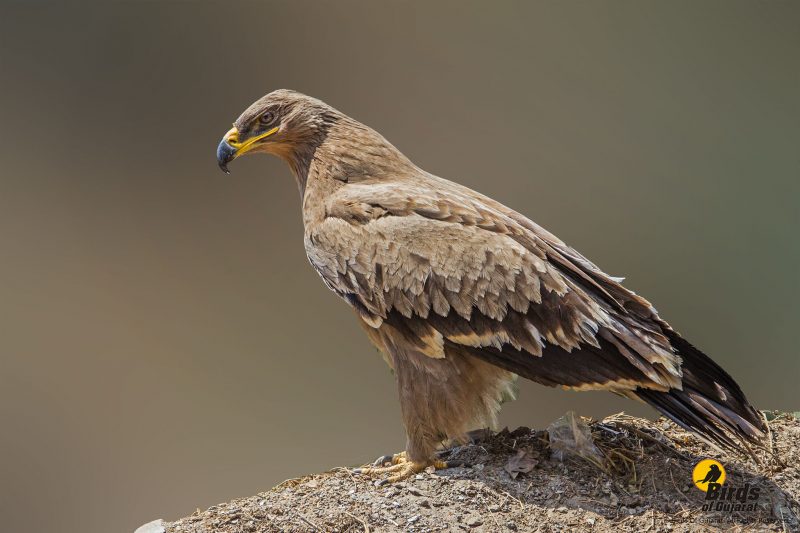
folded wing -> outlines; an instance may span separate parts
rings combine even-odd
[[[376,328],[387,322],[430,357],[447,357],[448,353],[466,353],[546,385],[582,390],[597,389],[608,390],[647,401],[675,421],[715,442],[732,446],[729,435],[758,440],[763,424],[730,376],[671,329],[647,301],[628,290],[568,246],[520,214],[470,190],[442,180],[432,185],[361,184],[348,186],[329,201],[328,217],[307,231],[306,248],[310,260],[330,288],[350,303],[366,323]]]

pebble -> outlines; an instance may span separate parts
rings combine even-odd
[[[478,517],[470,517],[466,522],[467,525],[471,527],[477,527],[483,524],[482,520]]]
[[[136,529],[134,533],[164,533],[165,531],[164,521],[162,519],[158,519],[145,524]]]

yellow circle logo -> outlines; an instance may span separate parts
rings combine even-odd
[[[704,492],[708,491],[709,485],[714,484],[722,485],[725,481],[726,477],[726,473],[722,464],[715,460],[711,459],[703,459],[693,468],[692,479],[696,487]]]

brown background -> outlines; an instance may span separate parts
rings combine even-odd
[[[287,477],[365,461],[404,446],[392,376],[363,336],[346,306],[326,290],[305,259],[296,186],[280,161],[258,156],[235,162],[232,176],[221,175],[214,160],[215,144],[244,106],[274,88],[289,87],[315,95],[381,131],[423,168],[480,190],[532,217],[654,302],[664,316],[729,370],[761,408],[798,409],[799,241],[797,237],[800,163],[800,6],[796,2],[633,2],[461,3],[152,2],[60,7],[44,3],[0,5],[0,162],[0,514],[3,531],[124,532],[157,517],[174,518],[210,504],[267,489]],[[607,394],[562,392],[522,383],[520,400],[504,409],[503,425],[544,425],[570,408],[595,417],[621,410],[650,415],[650,410]]]

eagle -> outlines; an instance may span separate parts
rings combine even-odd
[[[273,91],[249,106],[223,137],[216,151],[219,167],[227,173],[230,161],[247,153],[268,153],[287,162],[301,193],[305,252],[326,286],[349,304],[367,335],[394,372],[407,440],[405,451],[391,457],[391,465],[360,470],[390,482],[402,480],[429,467],[448,468],[436,455],[443,443],[463,441],[470,430],[492,426],[502,402],[513,395],[512,383],[518,375],[540,384],[574,390],[604,390],[649,404],[679,425],[716,445],[732,449],[761,444],[767,427],[731,375],[674,330],[647,300],[631,291],[570,246],[523,215],[482,194],[422,170],[379,133],[316,98],[285,89]]]

